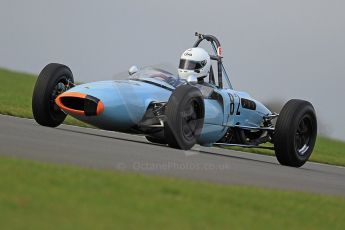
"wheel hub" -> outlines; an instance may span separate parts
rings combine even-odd
[[[303,117],[299,123],[296,133],[295,138],[295,146],[297,151],[299,155],[304,156],[310,147],[310,143],[312,132],[311,122],[309,118],[310,117]]]

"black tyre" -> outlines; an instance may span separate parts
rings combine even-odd
[[[148,141],[152,143],[163,144],[167,144],[167,142],[163,139],[153,137],[149,136],[145,136],[145,137]]]
[[[313,150],[315,144],[317,132],[317,121],[314,109],[311,103],[302,100],[292,99],[285,104],[277,120],[274,136],[274,144],[276,156],[281,165],[296,167],[302,167],[309,158]]]
[[[187,150],[193,147],[197,139],[200,135],[203,127],[204,119],[204,102],[203,97],[199,89],[193,86],[189,85],[182,85],[175,90],[172,94],[167,104],[166,111],[166,119],[164,127],[165,139],[167,143],[170,147]]]
[[[43,125],[41,126],[55,127],[61,124],[65,120],[66,116],[55,103],[55,98],[61,93],[65,91],[73,85],[74,81],[73,75],[71,71],[67,66],[60,64],[55,63],[51,63],[46,66],[40,73],[36,82],[33,93],[32,102],[32,110],[34,118],[38,124]]]

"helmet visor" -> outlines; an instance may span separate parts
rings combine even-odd
[[[182,69],[189,70],[193,70],[200,69],[206,65],[205,61],[201,61],[199,62],[191,60],[181,59],[180,58],[179,68]]]

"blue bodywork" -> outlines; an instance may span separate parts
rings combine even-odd
[[[117,131],[129,133],[141,133],[146,134],[144,129],[140,125],[147,113],[149,108],[152,103],[167,103],[170,97],[175,88],[182,84],[188,84],[177,76],[162,70],[150,68],[144,68],[126,80],[122,80],[102,81],[78,85],[66,91],[89,95],[98,99],[103,103],[104,109],[102,113],[96,116],[85,116],[65,111],[75,118],[105,130]],[[205,114],[203,129],[197,143],[203,145],[210,145],[220,140],[226,133],[229,128],[236,126],[261,127],[262,125],[264,116],[272,114],[264,105],[252,98],[246,93],[236,91],[230,88],[219,88],[209,83],[201,85],[196,85],[202,92],[207,91],[204,98]],[[244,106],[243,101],[244,99],[255,105],[255,109],[249,106]],[[218,95],[214,99],[212,95]],[[157,129],[162,128],[157,126]]]

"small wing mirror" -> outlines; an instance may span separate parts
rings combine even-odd
[[[187,82],[191,84],[193,84],[191,85],[197,84],[198,80],[196,76],[194,75],[190,75],[189,77],[188,75]]]
[[[140,70],[139,69],[137,66],[134,65],[130,67],[128,71],[129,75],[131,76]]]

